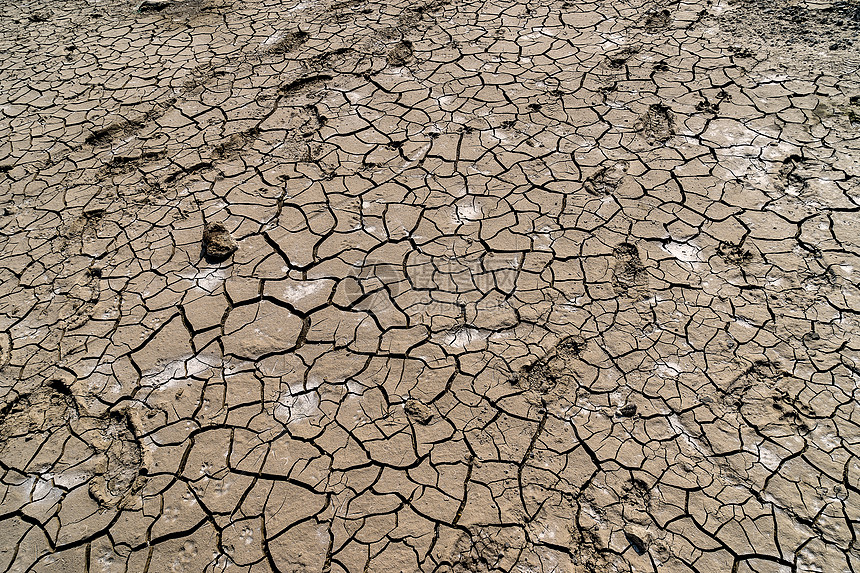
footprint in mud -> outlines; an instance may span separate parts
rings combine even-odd
[[[647,511],[649,503],[651,499],[651,489],[643,480],[636,478],[631,478],[622,485],[620,498],[628,505],[632,506],[637,510],[641,512]]]
[[[127,155],[114,155],[110,161],[106,163],[103,169],[103,173],[114,175],[132,172],[140,167],[141,165],[163,159],[167,156],[167,152],[163,150],[155,151],[143,151],[137,152]]]
[[[130,494],[142,487],[146,470],[143,461],[143,452],[136,435],[137,424],[133,421],[133,414],[128,410],[110,412],[102,416],[91,416],[81,406],[66,380],[53,380],[45,387],[17,397],[0,410],[0,453],[9,467],[24,474],[39,473],[62,474],[65,468],[73,468],[74,472],[88,471],[92,477],[89,484],[89,494],[104,507],[115,507],[127,500]],[[46,467],[45,462],[31,468],[32,460],[39,458],[39,453],[47,442],[68,439],[75,435],[86,444],[87,450],[65,449]],[[79,457],[86,452],[87,458]]]
[[[413,57],[413,46],[411,42],[407,40],[403,40],[397,44],[388,52],[387,59],[387,63],[392,66],[400,67],[406,65]]]
[[[756,56],[756,52],[751,49],[747,47],[741,46],[729,46],[728,50],[734,57],[744,59],[754,58]]]
[[[0,332],[0,370],[10,363],[12,347],[11,337],[8,332]]]
[[[696,110],[704,114],[709,114],[715,116],[719,114],[720,101],[715,102],[711,102],[708,98],[704,97],[700,102],[696,104]]]
[[[557,345],[555,351],[557,356],[565,360],[579,357],[585,349],[587,344],[586,340],[580,336],[575,335],[562,339]]]
[[[295,30],[286,33],[278,40],[272,44],[268,51],[273,54],[281,54],[291,52],[305,43],[310,36],[307,32],[300,30]]]
[[[333,76],[326,74],[316,74],[318,75],[305,76],[280,86],[278,91],[281,95],[288,96],[292,96],[304,92],[312,92],[323,88],[327,82],[333,79]]]
[[[613,269],[612,285],[616,294],[623,296],[631,296],[646,289],[648,281],[645,267],[642,263],[637,246],[630,243],[620,243],[613,251],[614,262]]]
[[[12,441],[22,437],[27,441],[39,434],[47,434],[63,427],[78,416],[77,406],[74,399],[67,389],[58,382],[50,387],[41,389],[28,394],[22,395],[13,400],[0,410],[0,453],[12,447]]]
[[[662,104],[651,104],[648,109],[639,119],[633,128],[643,135],[649,144],[662,143],[671,138],[675,134],[674,120],[674,116],[670,108]]]
[[[660,10],[652,9],[647,12],[644,21],[644,27],[647,32],[652,33],[658,32],[667,28],[671,22],[671,14],[669,10],[665,9]]]
[[[242,132],[232,134],[211,147],[211,157],[214,159],[226,159],[231,157],[243,148],[247,143],[251,141],[259,135],[259,130],[253,128]]]
[[[573,335],[562,340],[544,356],[536,361],[520,369],[511,379],[511,383],[528,390],[537,391],[542,397],[551,394],[563,393],[568,384],[570,361],[579,358],[586,346],[586,342],[581,336]]]
[[[736,244],[728,242],[721,242],[717,248],[717,253],[726,263],[738,266],[742,266],[752,261],[754,257],[752,252],[743,248],[742,244]]]
[[[94,476],[89,485],[89,493],[101,506],[114,507],[123,503],[129,495],[141,488],[145,482],[146,467],[143,463],[143,452],[135,434],[136,425],[129,410],[110,413],[107,417],[84,419],[80,425],[84,427],[91,425],[91,429],[79,433],[96,452],[93,467]]]
[[[563,374],[554,364],[550,364],[542,358],[531,365],[524,367],[512,378],[512,382],[523,388],[536,391],[542,395],[546,395],[556,388],[560,381]]]
[[[607,55],[607,64],[610,68],[617,69],[623,68],[632,57],[640,51],[640,46],[627,46],[608,54]]]
[[[524,554],[529,542],[521,532],[515,528],[488,527],[479,529],[473,528],[460,532],[451,553],[456,556],[449,571],[453,573],[489,573],[499,571],[509,571],[513,570],[526,571],[524,560]]]
[[[788,194],[794,196],[800,195],[806,189],[807,185],[805,178],[801,174],[804,162],[803,158],[797,155],[791,155],[785,159],[779,169],[777,176],[777,187],[780,188]]]
[[[594,196],[601,197],[611,195],[618,187],[625,176],[630,165],[625,161],[619,161],[607,166],[601,167],[586,179],[583,184],[584,189],[590,194]]]
[[[368,72],[373,69],[372,58],[358,50],[346,47],[342,47],[317,55],[307,61],[306,68],[313,71],[330,70],[340,73],[353,74],[359,74]]]
[[[93,130],[86,138],[84,144],[96,147],[101,147],[110,145],[116,139],[123,136],[137,128],[141,127],[142,124],[138,122],[131,122],[126,120],[122,120],[117,122],[110,124],[105,127]]]
[[[421,24],[423,20],[432,20],[435,13],[451,3],[451,0],[432,0],[427,3],[409,6],[403,12],[399,17],[399,23],[401,28],[417,28]]]

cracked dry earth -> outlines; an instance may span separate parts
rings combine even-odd
[[[435,1],[113,0],[23,0],[0,8],[0,571],[167,572],[860,572],[860,316],[860,7],[856,0],[812,1]]]

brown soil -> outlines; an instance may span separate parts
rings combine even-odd
[[[0,543],[1,571],[395,573],[839,572],[859,570],[860,455],[857,402],[860,373],[860,75],[857,1],[694,0],[690,3],[553,0],[530,2],[411,1],[35,0],[0,5]]]

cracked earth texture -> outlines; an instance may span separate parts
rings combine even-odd
[[[0,7],[0,571],[121,572],[825,572],[860,571],[860,280],[860,7],[855,0],[824,1],[433,1],[118,0],[25,0]]]

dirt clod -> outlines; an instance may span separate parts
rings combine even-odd
[[[141,13],[145,13],[158,12],[162,11],[166,9],[172,5],[172,1],[166,0],[145,0],[138,6],[137,11]]]
[[[238,248],[238,244],[232,236],[227,228],[221,223],[214,223],[206,225],[203,234],[203,249],[205,257],[215,260],[224,260],[234,253]]]
[[[618,408],[617,414],[622,417],[631,417],[635,415],[637,411],[637,405],[629,403]]]
[[[408,416],[410,417],[420,424],[425,425],[429,424],[433,417],[433,409],[417,400],[411,399],[406,401],[404,408]]]

